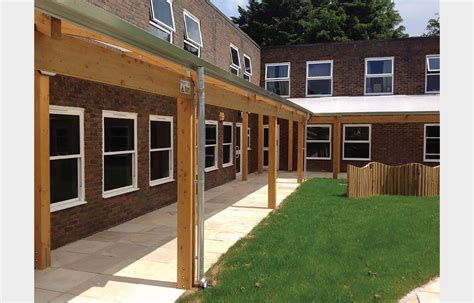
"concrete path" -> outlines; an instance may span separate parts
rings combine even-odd
[[[173,302],[185,291],[176,289],[177,270],[176,207],[175,203],[104,231],[52,251],[52,268],[35,272],[35,302]],[[218,259],[225,252],[239,239],[249,233],[270,211],[267,207],[267,174],[258,175],[252,174],[246,182],[236,180],[206,192],[205,250],[205,269],[210,268]],[[297,188],[296,173],[279,172],[277,183],[277,204],[282,201]],[[329,174],[312,174],[307,177],[323,176],[329,177]]]
[[[401,303],[440,303],[440,281],[438,277],[428,283],[412,291],[399,301]]]

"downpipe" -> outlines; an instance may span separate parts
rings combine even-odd
[[[205,196],[204,192],[205,188],[205,96],[204,73],[204,67],[200,66],[197,68],[198,74],[198,89],[199,93],[198,102],[198,178],[197,182],[198,190],[198,209],[197,213],[198,219],[197,229],[198,237],[198,249],[197,253],[198,259],[198,274],[199,286],[202,288],[207,288],[207,281],[204,275],[204,231],[205,209]]]

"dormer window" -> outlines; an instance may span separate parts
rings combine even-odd
[[[172,42],[172,32],[175,31],[175,26],[173,13],[172,0],[151,0],[150,11],[150,32],[155,35],[167,41]]]
[[[196,55],[196,56],[200,56],[200,49],[203,45],[202,40],[202,36],[200,27],[200,23],[199,19],[198,19],[188,12],[184,11],[185,32],[184,41],[184,49]]]
[[[429,55],[427,56],[426,57],[426,87],[425,92],[428,93],[439,93],[440,91],[440,56],[438,55]]]
[[[235,45],[231,44],[230,45],[230,54],[231,60],[230,69],[231,73],[235,74],[235,75],[239,76],[241,67],[240,60],[239,51],[237,47]]]

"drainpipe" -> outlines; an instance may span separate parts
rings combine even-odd
[[[197,229],[198,233],[198,249],[197,253],[198,257],[198,278],[201,288],[207,288],[207,281],[204,275],[204,231],[205,209],[205,193],[204,195],[205,187],[205,97],[204,74],[204,67],[200,66],[198,68],[198,89],[199,93],[198,108],[198,178],[198,207],[197,211],[198,223]]]

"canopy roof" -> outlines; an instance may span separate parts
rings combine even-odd
[[[333,97],[305,98],[290,98],[289,100],[305,108],[313,113],[313,115],[348,115],[381,114],[438,114],[440,110],[440,95],[436,94],[427,94],[425,95],[402,95],[368,96],[355,96]]]

